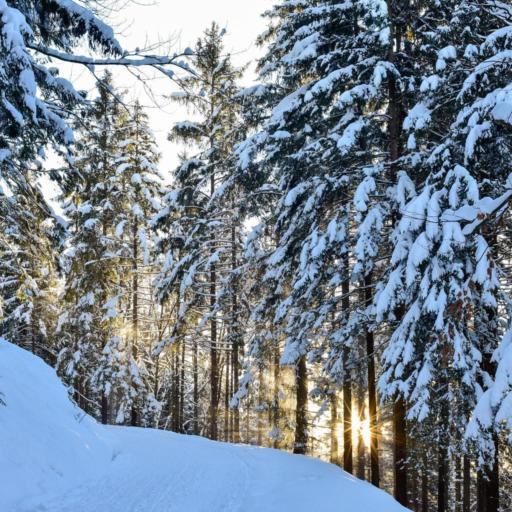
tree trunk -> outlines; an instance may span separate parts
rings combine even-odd
[[[210,313],[212,316],[210,322],[210,336],[211,340],[210,355],[210,365],[211,369],[210,382],[210,412],[209,416],[210,426],[210,438],[214,440],[218,439],[217,423],[218,405],[219,393],[217,349],[217,321],[215,312],[216,302],[216,291],[217,283],[216,266],[212,263],[210,274]],[[212,174],[210,185],[212,197],[215,191],[215,180]],[[212,251],[214,250],[212,246]]]
[[[138,348],[139,321],[138,300],[139,288],[138,277],[138,220],[134,216],[132,228],[132,309],[132,333],[131,356],[135,362],[138,356],[137,352]],[[139,415],[136,403],[132,402],[131,419],[131,425],[136,427],[139,423]],[[133,382],[131,384],[133,387]]]
[[[352,389],[351,382],[352,378],[349,363],[350,349],[344,346],[343,351],[343,439],[344,443],[343,452],[343,469],[349,473],[353,474],[353,457],[352,434]],[[350,305],[349,298],[349,282],[346,278],[342,284],[342,307],[344,320],[348,318]],[[345,268],[348,274],[349,263],[347,254],[344,258]]]
[[[367,374],[368,384],[369,418],[370,436],[370,453],[371,483],[378,488],[380,484],[379,453],[378,436],[377,401],[375,367],[374,333],[367,329],[366,334]],[[370,273],[365,279],[364,285],[365,287],[365,305],[368,309],[372,304],[373,300],[372,277]]]
[[[179,378],[178,351],[178,347],[173,347],[171,363],[172,364],[171,373],[173,377],[172,385],[171,402],[171,428],[173,432],[178,432],[179,424]]]
[[[333,390],[330,396],[330,463],[338,465],[339,463],[339,454],[338,431],[338,408],[337,406],[338,398],[336,390]]]
[[[294,444],[293,453],[298,454],[307,454],[307,408],[308,394],[307,373],[306,356],[302,355],[297,363],[296,374],[296,420]]]
[[[230,441],[229,430],[229,407],[230,385],[230,378],[231,372],[230,363],[232,356],[230,351],[226,352],[225,361],[226,368],[225,369],[225,382],[224,405],[224,440],[228,442]]]
[[[421,494],[421,512],[428,512],[429,508],[429,489],[428,460],[425,454],[423,458],[422,471]]]
[[[463,481],[462,512],[470,512],[471,496],[471,463],[469,457],[466,455],[464,455],[463,462]]]
[[[104,391],[102,391],[101,398],[101,423],[105,425],[108,424],[108,419],[109,421],[108,414],[108,399]]]
[[[438,490],[437,503],[437,512],[446,512],[447,508],[447,495],[446,491],[447,487],[447,473],[446,468],[447,460],[447,452],[446,447],[445,440],[441,439],[439,440],[438,459],[438,481],[437,486]]]
[[[487,507],[486,512],[499,512],[500,507],[499,504],[499,456],[499,449],[497,436],[494,436],[495,454],[490,468],[486,472],[486,477],[485,483],[486,489],[485,491],[487,503]]]
[[[366,462],[365,443],[363,429],[362,427],[365,420],[365,396],[364,377],[362,383],[358,385],[358,389],[357,412],[359,420],[359,426],[357,438],[357,477],[362,480],[366,479]]]
[[[280,400],[279,393],[280,371],[280,358],[279,343],[276,342],[273,354],[273,399],[272,410],[273,414],[272,419],[272,426],[274,434],[273,445],[275,449],[279,448],[280,424]]]
[[[455,465],[455,512],[461,512],[462,506],[462,460],[460,456],[456,456]]]
[[[198,339],[194,338],[193,347],[193,406],[193,411],[194,417],[193,422],[194,434],[199,435],[199,398],[198,375],[198,347],[197,340]]]
[[[396,500],[405,507],[408,507],[407,478],[407,474],[406,461],[407,457],[406,442],[406,409],[404,400],[400,397],[396,397],[393,409],[394,443],[394,495]]]
[[[235,278],[233,278],[232,315],[232,328],[233,332],[232,349],[232,392],[237,393],[239,386],[239,361],[240,343],[241,337],[238,322],[238,298]],[[232,412],[232,440],[236,443],[240,443],[240,419],[239,408],[237,405]],[[232,250],[231,259],[232,273],[237,269],[237,244],[236,227],[232,226],[231,239]]]
[[[178,429],[179,427],[179,432],[184,433],[184,423],[185,425],[184,416],[185,388],[185,368],[186,346],[185,341],[183,341],[181,347],[180,373],[179,386],[179,422]]]

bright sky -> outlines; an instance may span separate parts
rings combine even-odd
[[[130,51],[138,47],[142,49],[155,43],[173,41],[172,53],[177,53],[188,47],[193,47],[206,28],[214,21],[227,30],[225,38],[226,51],[232,53],[234,65],[243,65],[258,58],[263,50],[255,45],[255,40],[266,28],[266,20],[261,17],[262,13],[274,4],[275,0],[135,0],[109,21],[114,26],[117,37],[125,49]],[[134,101],[137,97],[147,109],[152,129],[154,133],[162,156],[160,169],[165,181],[169,181],[170,174],[177,164],[179,147],[167,141],[167,134],[174,123],[186,119],[187,113],[168,101],[163,97],[178,88],[170,79],[161,76],[147,83],[151,86],[152,96],[148,95],[143,86],[132,75],[122,68],[114,66],[113,70],[115,84],[125,90],[128,101]],[[82,65],[64,66],[62,71],[70,77],[77,88],[89,90],[91,99],[96,96],[93,77]],[[41,181],[45,194],[57,211],[61,210],[54,200],[60,192],[54,183],[44,176]],[[254,65],[248,71],[245,81],[248,85],[254,80]],[[49,166],[60,165],[54,156],[48,160]]]
[[[214,20],[227,31],[225,38],[226,50],[233,54],[233,60],[236,65],[241,65],[256,59],[263,51],[255,45],[256,37],[266,29],[266,21],[260,15],[273,4],[275,0],[154,0],[151,5],[145,6],[134,4],[123,10],[117,18],[120,42],[128,50],[138,47],[143,48],[149,43],[172,40],[176,42],[174,51],[180,51],[187,47],[193,47],[197,39]],[[166,141],[167,133],[174,122],[183,120],[185,114],[164,100],[163,96],[175,88],[171,81],[163,77],[152,82],[152,89],[159,98],[159,104],[164,110],[158,109],[144,91],[143,87],[124,72],[117,77],[118,84],[129,89],[129,96],[138,96],[144,104],[148,106],[152,128],[157,138],[162,156],[161,169],[164,174],[170,171],[177,162],[176,154],[177,148]],[[249,84],[253,79],[254,75],[251,67],[246,79]]]

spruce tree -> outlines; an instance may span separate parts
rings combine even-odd
[[[198,153],[193,158],[186,158],[174,174],[174,189],[167,194],[162,211],[154,223],[164,234],[161,238],[161,248],[166,254],[166,261],[158,281],[158,290],[163,299],[174,291],[177,295],[179,307],[174,331],[169,340],[161,345],[160,350],[170,343],[184,343],[184,337],[189,331],[194,333],[194,352],[198,351],[196,344],[208,347],[210,362],[209,436],[217,440],[221,391],[220,366],[223,352],[226,373],[230,366],[230,354],[236,351],[237,355],[233,361],[236,366],[240,347],[239,335],[236,331],[238,322],[234,270],[240,250],[240,225],[231,201],[225,193],[224,185],[230,171],[229,156],[236,139],[237,128],[237,108],[232,99],[237,91],[236,81],[242,72],[232,65],[229,55],[224,55],[222,31],[214,23],[197,42],[195,50],[195,73],[181,80],[182,92],[172,97],[188,108],[200,118],[196,121],[185,121],[175,125],[170,135],[171,139],[191,145]],[[225,340],[221,335],[225,324],[230,332]]]

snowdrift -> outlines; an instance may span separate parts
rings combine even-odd
[[[311,458],[291,455],[273,450],[211,442],[205,439],[146,429],[101,426],[74,406],[69,400],[65,389],[52,369],[31,354],[0,339],[0,388],[5,406],[0,405],[0,512],[91,512],[101,510],[108,512],[204,512],[232,511],[247,512],[399,512],[405,510],[387,494],[348,475],[336,467]]]

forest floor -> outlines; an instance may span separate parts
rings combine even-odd
[[[0,406],[0,479],[3,483],[0,495],[0,510],[7,512],[244,512],[397,512],[405,510],[387,494],[345,473],[335,466],[308,457],[296,456],[274,450],[215,442],[201,438],[148,429],[101,426],[80,411],[68,400],[66,391],[52,369],[25,351],[0,339],[0,388],[5,406]]]

